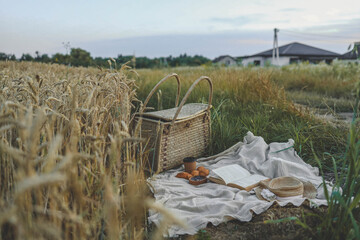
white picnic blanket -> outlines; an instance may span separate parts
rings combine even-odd
[[[254,195],[249,192],[209,182],[201,185],[195,186],[188,184],[187,180],[174,177],[179,172],[184,171],[183,167],[179,167],[178,169],[172,170],[159,174],[153,179],[148,180],[154,188],[153,191],[156,201],[160,202],[174,214],[178,218],[183,220],[189,227],[185,229],[177,226],[172,226],[168,231],[168,236],[172,237],[183,234],[194,234],[199,230],[205,228],[210,221],[214,226],[232,219],[236,219],[242,221],[250,221],[252,218],[252,212],[259,214],[267,210],[275,201],[268,202],[263,200],[260,200]],[[284,143],[273,143],[267,144],[262,137],[255,136],[249,131],[244,139],[234,150],[223,156],[204,162],[198,162],[196,166],[203,166],[211,170],[220,167],[231,164],[238,164],[247,169],[251,173],[260,174],[270,178],[274,178],[282,176],[292,176],[304,181],[310,181],[317,189],[317,198],[309,200],[313,206],[327,205],[326,204],[322,182],[318,169],[307,164],[298,156],[293,147],[294,141],[291,139]],[[302,197],[294,197],[277,201],[280,206],[284,206],[289,203],[299,207],[306,199]],[[149,221],[159,225],[162,219],[161,213],[153,211],[149,211]]]

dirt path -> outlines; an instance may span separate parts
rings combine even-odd
[[[351,112],[342,112],[340,113],[327,113],[323,114],[319,113],[315,113],[315,116],[319,118],[324,119],[328,121],[334,122],[351,123],[351,122],[353,118],[353,113]]]
[[[305,105],[294,103],[295,107],[300,111],[309,113],[319,119],[330,123],[335,124],[347,125],[352,122],[353,116],[353,112],[335,112],[328,109],[323,109],[313,108]]]

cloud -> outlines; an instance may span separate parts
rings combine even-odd
[[[252,23],[260,21],[262,19],[262,15],[260,14],[253,14],[251,15],[240,16],[234,17],[229,17],[227,18],[223,17],[219,18],[219,17],[208,19],[212,22],[217,23],[225,23],[233,25],[237,25],[237,26],[241,25],[245,25],[249,23]]]
[[[279,12],[300,12],[304,10],[305,9],[299,8],[282,8],[284,9],[280,9]]]
[[[280,36],[283,34],[288,35],[295,36],[301,39],[306,39],[315,40],[319,42],[332,42],[330,43],[339,42],[348,42],[348,43],[356,41],[360,39],[360,18],[347,21],[344,23],[331,23],[326,25],[309,27],[301,29],[280,29]]]

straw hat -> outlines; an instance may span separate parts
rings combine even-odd
[[[287,197],[298,196],[300,195],[307,198],[316,198],[316,190],[314,186],[309,182],[304,182],[294,177],[279,177],[269,180],[261,181],[259,185],[260,187],[254,190],[256,194],[259,199],[264,200],[261,194],[262,189],[267,189],[274,193],[278,197]]]

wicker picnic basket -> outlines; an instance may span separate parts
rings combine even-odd
[[[170,74],[158,82],[149,94],[137,116],[137,121],[141,122],[140,137],[146,139],[146,150],[149,154],[149,169],[153,172],[161,172],[172,168],[181,165],[185,157],[199,157],[204,155],[209,143],[210,135],[210,115],[213,87],[210,78],[203,76],[196,80],[191,86],[178,106],[180,91],[180,81],[177,74]],[[145,112],[146,106],[151,97],[163,82],[173,77],[177,80],[178,86],[175,107],[173,108],[159,111]],[[196,103],[185,104],[190,94],[196,85],[203,80],[209,82],[209,97],[208,104]]]

